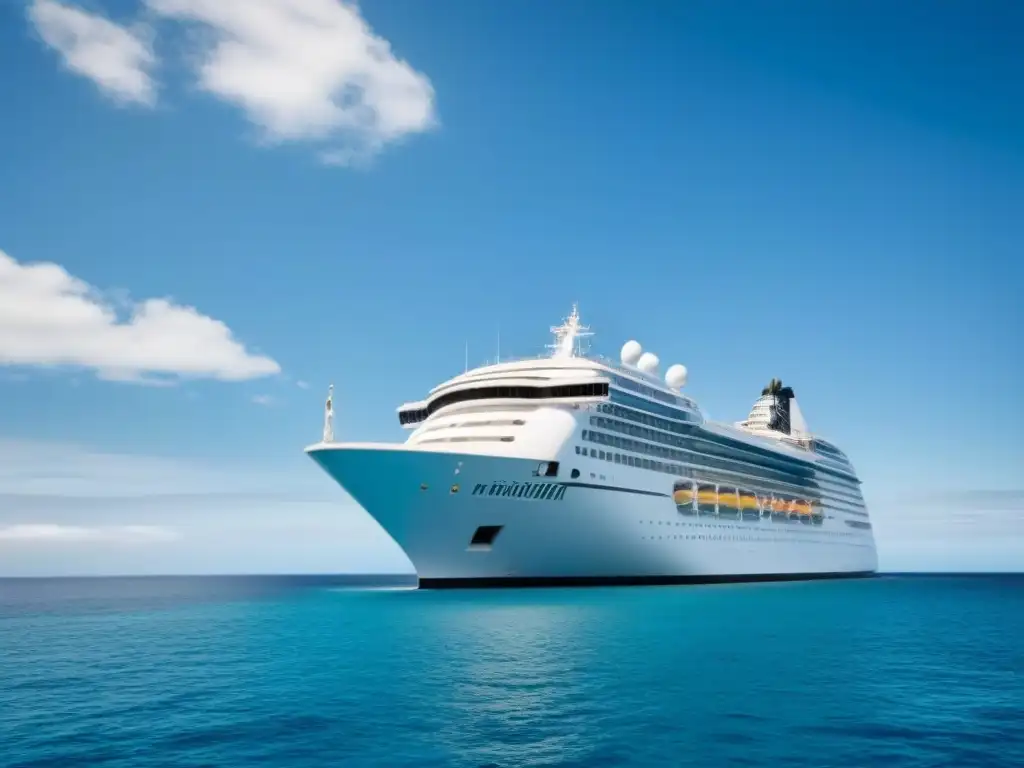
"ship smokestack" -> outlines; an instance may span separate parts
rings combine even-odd
[[[773,378],[769,384],[762,392],[762,396],[772,396],[773,399],[769,409],[770,413],[768,425],[770,429],[786,434],[790,434],[792,430],[790,410],[790,401],[794,399],[795,395],[792,387],[783,387],[781,379]]]

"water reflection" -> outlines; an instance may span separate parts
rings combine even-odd
[[[106,596],[96,583],[54,594],[51,588],[33,586],[0,614],[0,712],[8,729],[4,755],[17,763],[137,765],[142,753],[186,763],[311,768],[335,764],[397,768],[551,765],[775,765],[819,767],[826,765],[1022,765],[1021,705],[1013,673],[1020,668],[1021,581],[997,577],[973,580],[880,579],[866,582],[699,587],[446,593],[338,590],[335,583],[283,593],[279,584],[214,585],[212,601],[187,584],[111,585]]]
[[[600,612],[592,605],[565,605],[553,592],[540,596],[525,592],[486,604],[466,595],[449,597],[445,621],[436,628],[446,636],[441,662],[452,714],[438,736],[445,743],[445,750],[465,763],[475,765],[541,765],[581,761],[601,746],[601,723],[611,706],[608,698],[594,693],[601,690],[605,671],[594,644]]]

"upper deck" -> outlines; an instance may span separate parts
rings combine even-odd
[[[484,401],[496,408],[533,405],[570,404],[576,408],[609,401],[691,428],[698,427],[721,442],[779,454],[797,462],[811,464],[853,476],[853,470],[845,456],[831,444],[809,433],[788,387],[780,395],[781,381],[766,387],[747,420],[733,424],[706,421],[696,401],[681,392],[688,374],[682,365],[671,365],[662,377],[657,373],[659,359],[632,340],[624,344],[620,361],[584,353],[579,347],[580,338],[590,335],[588,328],[580,324],[576,306],[562,325],[551,329],[556,334],[550,355],[510,359],[465,371],[433,387],[424,399],[405,403],[397,409],[401,425],[414,430],[435,414],[466,407],[468,401]],[[785,401],[784,428],[779,428],[778,409],[781,401]],[[483,403],[475,403],[471,408],[479,410]]]
[[[678,365],[668,370],[664,383],[656,374],[657,358],[649,353],[641,355],[637,342],[628,343],[629,352],[620,363],[601,356],[584,354],[578,345],[581,339],[590,335],[589,328],[581,324],[576,306],[562,325],[552,328],[555,338],[551,355],[513,359],[468,370],[434,387],[424,400],[405,403],[397,409],[402,426],[414,427],[439,410],[467,400],[518,400],[575,401],[581,398],[607,398],[613,389],[620,389],[651,403],[646,407],[685,421],[703,421],[697,404],[679,391],[685,380],[685,369]]]

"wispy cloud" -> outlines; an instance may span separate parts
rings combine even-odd
[[[38,497],[23,505],[0,496],[0,576],[109,575],[119,574],[412,572],[411,564],[391,538],[359,507],[334,493],[334,501],[301,501],[283,498],[228,498],[222,497],[118,499],[112,504],[102,499]]]
[[[255,404],[263,406],[268,406],[272,405],[275,401],[273,397],[269,395],[263,394],[257,394],[252,397],[251,401]]]
[[[951,509],[958,510],[1007,510],[1024,512],[1024,489],[975,489],[971,490],[951,490],[908,497],[907,501],[916,508],[935,510]]]
[[[161,456],[112,453],[70,443],[0,438],[0,576],[28,576],[102,574],[410,571],[407,559],[377,523],[296,448],[291,462],[277,457],[271,465],[255,465],[249,460],[234,465]]]
[[[302,380],[297,380],[296,385],[301,389],[308,389],[310,385],[306,382]]]
[[[1024,567],[1024,491],[1017,489],[948,489],[944,491],[923,493],[917,492],[894,495],[878,504],[869,505],[882,567],[887,570],[1018,570]]]
[[[275,458],[273,466],[200,462],[157,455],[113,453],[70,442],[0,438],[0,519],[5,512],[18,513],[29,498],[69,498],[107,500],[146,497],[167,497],[172,504],[187,505],[201,497],[222,498],[230,495],[250,502],[258,498],[336,500],[340,498],[337,486],[314,467],[297,449],[290,464]]]
[[[297,449],[291,462],[276,457],[272,465],[211,463],[163,456],[119,454],[68,443],[0,438],[0,576],[39,576],[65,574],[320,572],[409,569],[396,545],[372,519]]]
[[[882,511],[872,510],[876,528],[891,537],[915,541],[934,538],[948,541],[952,545],[962,545],[966,539],[1007,536],[1013,537],[1024,534],[1024,489],[951,489],[945,491],[904,495],[885,504]]]
[[[315,142],[326,162],[338,164],[358,163],[406,136],[428,130],[436,124],[434,90],[428,78],[394,55],[388,41],[375,34],[360,14],[356,4],[332,0],[147,0],[148,8],[163,17],[201,26],[209,34],[202,36],[195,67],[199,88],[241,108],[267,143]]]
[[[116,454],[65,443],[0,439],[0,575],[39,576],[63,574],[410,571],[407,559],[375,521],[297,450],[294,465],[252,466],[249,462],[232,466],[156,456]]]
[[[156,102],[156,89],[150,73],[157,62],[149,42],[149,30],[144,26],[131,29],[117,24],[101,16],[50,0],[34,0],[28,8],[29,19],[45,43],[59,53],[68,69],[93,81],[103,93],[120,103],[152,105]]]
[[[53,263],[22,264],[0,250],[0,365],[41,366],[69,365],[94,369],[102,379],[149,383],[167,381],[154,376],[209,378],[232,381],[250,379],[278,373],[281,367],[271,358],[247,351],[223,322],[200,313],[196,308],[177,304],[166,298],[154,298],[130,305],[128,319],[120,320],[112,303],[102,299],[97,290]]]
[[[129,545],[173,542],[181,538],[176,531],[162,526],[142,525],[98,526],[94,527],[66,525],[46,523],[30,523],[0,526],[0,544],[121,544]]]

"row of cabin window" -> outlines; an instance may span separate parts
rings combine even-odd
[[[624,377],[612,374],[612,379],[615,384],[620,387],[666,403],[678,404],[684,402],[678,397],[631,380]]]
[[[411,424],[423,421],[440,408],[453,403],[477,399],[507,398],[530,399],[607,396],[609,392],[608,384],[604,382],[548,387],[484,387],[453,392],[441,396],[422,409],[399,411],[400,424]],[[642,411],[655,412],[674,419],[691,422],[700,421],[697,415],[681,407],[669,408],[619,392],[612,392],[612,399]],[[614,377],[617,385],[646,394],[666,402],[684,405],[682,400],[619,377]],[[679,432],[679,425],[660,427]]]
[[[749,475],[753,474],[759,478],[791,483],[798,478],[782,472],[757,466],[747,466],[731,460],[715,458],[702,454],[649,444],[592,430],[583,430],[583,439],[589,441],[638,453],[652,455],[677,461],[697,464]]]
[[[419,409],[417,410],[407,410],[399,412],[399,419],[401,425],[417,423],[425,420],[428,414],[426,409]]]
[[[701,454],[692,454],[635,441],[590,430],[583,430],[582,435],[584,440],[635,452],[664,457],[729,472],[751,475],[753,469],[758,473],[754,476],[767,483],[781,483],[794,486],[793,477],[777,472],[759,467],[747,467],[722,459],[718,459]],[[589,453],[590,457],[683,476],[693,476],[690,472],[683,473],[684,468],[680,465],[661,462],[590,448]],[[854,502],[843,497],[835,491],[831,491],[830,495],[835,496],[838,501],[845,502],[855,506]],[[584,447],[577,451],[588,456],[588,449]]]
[[[598,404],[598,411],[619,418],[643,424],[664,431],[684,435],[690,434],[692,430],[690,426],[658,417],[646,412],[635,410],[611,403]],[[681,418],[690,414],[680,414]]]
[[[818,459],[822,466],[845,472],[851,472],[852,466],[849,462],[825,456],[819,456]]]
[[[722,437],[719,441],[703,441],[710,447],[705,449],[717,455],[729,456],[731,454],[738,454],[745,457],[753,457],[749,460],[787,461],[776,453],[768,449],[750,445],[742,442]],[[817,474],[829,477],[837,477],[846,482],[851,482],[852,468],[849,466],[839,467],[828,465],[818,465],[817,467],[794,460],[793,466],[812,473],[817,469]],[[824,472],[820,471],[824,467],[830,471]],[[720,454],[719,451],[726,451]]]
[[[491,386],[451,392],[440,396],[431,402],[423,409],[399,411],[400,424],[417,423],[424,420],[439,409],[455,403],[475,400],[494,399],[552,399],[608,396],[608,384],[604,382],[590,382],[592,383],[537,387],[515,386]]]
[[[843,462],[848,462],[848,460],[844,453],[826,443],[815,441],[813,447],[815,451]]]
[[[577,454],[613,463],[667,473],[685,477],[691,475],[690,471],[682,466],[660,462],[655,460],[591,448],[577,445],[574,450]]]
[[[624,422],[620,422],[615,420],[599,416],[591,416],[590,425],[611,430],[650,441],[681,447],[685,447],[693,441],[683,438]]]
[[[849,472],[840,474],[831,472],[822,472],[820,471],[815,473],[815,477],[819,484],[839,489],[856,498],[858,502],[863,502],[860,486],[860,482],[855,475],[851,477]]]
[[[584,440],[644,454],[653,455],[665,458],[673,458],[679,461],[697,460],[695,462],[711,466],[717,466],[715,460],[705,456],[691,456],[681,451],[657,445],[652,445],[616,436],[590,430],[582,430],[582,436]],[[619,454],[614,454],[616,463],[627,463],[631,466],[649,467],[641,463],[634,464],[630,462],[618,460]],[[722,462],[727,465],[718,468],[729,470],[732,465],[727,462]],[[591,448],[590,455],[596,458],[598,452]],[[637,462],[648,462],[649,460],[636,458]],[[623,459],[633,459],[633,456],[623,455]],[[676,467],[680,465],[665,465],[671,467]],[[666,471],[675,471],[671,469]]]
[[[692,428],[687,424],[681,424],[607,402],[599,404],[598,411],[620,419],[626,419],[665,431],[683,435],[693,435]],[[777,457],[772,456],[755,446],[740,444],[719,443],[709,440],[699,440],[707,445],[702,450],[714,455],[727,457],[731,454],[736,454],[740,457],[754,462],[765,459],[777,461]],[[661,435],[651,432],[646,432],[643,438],[654,441],[685,446],[685,442],[675,441],[668,435]],[[849,484],[849,474],[853,471],[848,462],[844,467],[826,463],[824,466],[841,471],[839,477]],[[614,400],[629,396],[612,391],[610,399]],[[607,428],[637,436],[642,436],[613,426]],[[856,503],[863,504],[858,492],[851,495]],[[639,407],[651,407],[654,403],[641,403]],[[692,414],[676,414],[677,418],[684,416],[695,418]],[[591,416],[591,425],[600,427]],[[831,473],[825,473],[825,477],[831,478]]]
[[[604,461],[671,474],[681,477],[693,477],[695,473],[693,469],[677,465],[639,457],[577,445],[573,447],[577,455],[585,456]],[[867,516],[867,513],[845,509],[839,510],[851,514]],[[734,487],[728,485],[728,481],[724,481],[721,487]],[[869,529],[870,524],[866,524]],[[857,521],[851,521],[852,524]]]
[[[642,399],[618,390],[611,390],[610,396],[611,400],[635,409],[661,415],[673,419],[691,422],[700,422],[700,416],[689,410],[685,410],[681,407],[671,407]]]
[[[682,424],[657,417],[653,415],[611,403],[597,405],[599,411],[619,418],[642,423],[657,429],[681,435],[693,435],[692,428],[687,424]],[[779,457],[771,455],[768,451],[744,444],[718,443],[702,440],[707,446],[704,450],[716,455],[725,456],[735,453],[751,461],[757,461],[765,459],[779,461]],[[645,403],[622,393],[612,391],[611,399],[616,402],[628,397],[635,403],[628,403],[634,407],[650,409],[657,406],[651,403]],[[674,441],[668,436],[646,433],[643,438],[653,441],[683,446],[687,444],[680,441]],[[841,466],[825,464],[830,469],[840,470],[840,475],[845,481],[852,469],[849,465]],[[683,418],[695,421],[698,417],[694,414],[676,411],[671,414],[676,418]],[[636,436],[641,436],[633,432],[628,432],[619,427],[607,426],[605,427]],[[808,464],[806,468],[801,464],[797,464],[808,473],[813,471]],[[591,424],[598,427],[592,416]]]
[[[864,504],[863,496],[858,485],[845,480],[845,478],[840,479],[824,473],[818,473],[815,478],[816,484],[822,491],[841,500],[855,508],[862,508]]]

